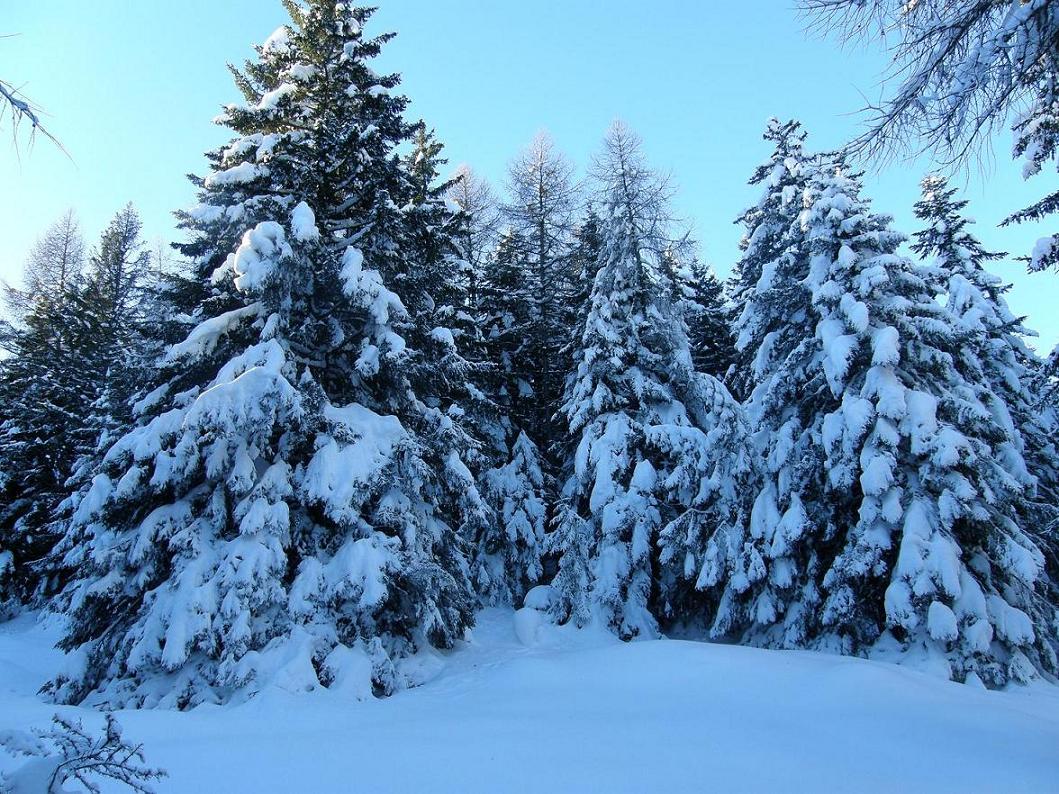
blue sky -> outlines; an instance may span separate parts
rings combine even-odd
[[[413,112],[436,128],[454,165],[466,161],[500,188],[509,159],[542,128],[583,169],[610,121],[620,116],[641,134],[654,165],[671,172],[679,189],[678,210],[692,223],[706,257],[725,275],[736,257],[740,229],[731,222],[757,195],[745,180],[769,151],[759,137],[768,116],[800,118],[809,131],[811,148],[833,148],[857,133],[864,96],[876,97],[886,57],[876,47],[847,47],[807,34],[790,0],[745,0],[739,3],[611,0],[380,0],[374,31],[397,30],[379,68],[401,72]],[[0,278],[17,280],[33,238],[68,207],[76,208],[91,242],[115,210],[130,200],[141,210],[148,238],[173,238],[171,211],[193,202],[193,191],[182,175],[203,170],[202,152],[226,140],[225,131],[211,123],[221,104],[239,99],[224,64],[243,61],[286,17],[278,0],[97,1],[39,0],[7,4],[0,32],[20,34],[0,41],[0,75],[23,89],[49,112],[48,123],[70,151],[72,162],[40,139],[30,150],[0,142],[0,183],[6,205],[0,213]],[[997,221],[1055,186],[1052,173],[1025,184],[1008,158],[1009,138],[1002,138],[986,171],[959,176],[983,240],[992,248],[1025,254],[1044,228],[997,229]],[[1009,301],[1041,334],[1040,347],[1049,348],[1059,340],[1059,314],[1053,310],[1059,275],[1026,275],[1020,263],[1006,262],[995,269],[1015,285]],[[928,161],[891,165],[869,174],[867,192],[904,232],[915,230],[910,210]]]

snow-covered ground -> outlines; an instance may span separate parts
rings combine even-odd
[[[1059,791],[1059,689],[1045,684],[1002,694],[954,684],[889,664],[803,652],[781,652],[672,640],[621,643],[595,632],[536,626],[500,609],[483,612],[470,643],[438,660],[436,675],[425,685],[384,700],[357,701],[333,692],[292,693],[274,688],[237,707],[203,707],[184,713],[157,710],[118,713],[128,739],[144,743],[148,764],[168,769],[169,778],[156,785],[158,792],[263,792],[752,791],[862,791],[997,792]],[[56,709],[36,696],[37,687],[63,665],[62,655],[51,647],[60,629],[54,618],[25,617],[0,625],[0,729],[45,726]],[[95,729],[103,719],[92,712],[63,707]],[[0,770],[15,764],[4,756]]]

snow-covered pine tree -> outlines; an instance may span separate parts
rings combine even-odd
[[[735,347],[731,329],[731,314],[724,292],[724,286],[712,269],[690,250],[682,255],[675,249],[667,258],[672,258],[673,280],[683,305],[693,360],[696,370],[722,380],[726,377],[734,361]],[[682,247],[690,249],[690,244]]]
[[[669,191],[664,181],[646,167],[638,139],[621,124],[613,126],[595,170],[605,202],[601,252],[578,352],[576,372],[570,379],[562,415],[568,422],[571,444],[564,469],[565,481],[554,532],[548,537],[550,548],[560,556],[556,580],[558,618],[582,624],[595,620],[625,638],[656,635],[658,614],[654,596],[658,575],[658,534],[670,516],[666,498],[676,461],[697,461],[707,440],[696,424],[696,383],[683,317],[662,259],[672,242],[672,220],[667,207]]]
[[[510,228],[504,230],[493,253],[486,260],[479,288],[479,307],[484,343],[490,368],[486,391],[498,409],[503,431],[501,450],[497,464],[484,475],[485,490],[497,518],[488,534],[479,539],[474,552],[473,580],[485,604],[515,604],[541,577],[541,547],[548,515],[550,483],[541,454],[531,435],[536,433],[537,406],[528,366],[531,331],[533,324],[531,274],[523,267],[525,246],[518,234]]]
[[[824,452],[827,475],[827,524],[791,533],[785,517],[775,528],[783,544],[815,542],[823,599],[814,617],[816,640],[847,652],[890,651],[946,660],[951,677],[998,686],[1056,668],[1054,610],[1042,596],[1043,554],[1018,524],[1017,503],[1025,487],[1026,468],[1013,441],[1010,424],[993,409],[1002,400],[990,392],[988,381],[969,380],[956,361],[973,336],[935,298],[940,286],[938,275],[895,253],[904,238],[860,196],[860,181],[839,161],[815,174],[804,222],[813,257],[808,282],[819,319],[816,331],[818,385],[827,389],[813,424]],[[811,567],[795,577],[814,576]]]
[[[472,576],[484,602],[488,604],[518,605],[527,592],[540,581],[543,572],[541,559],[548,509],[546,499],[549,493],[539,451],[524,429],[510,443],[505,462],[484,473],[484,489],[495,513],[495,520],[488,533],[480,538],[473,557]]]
[[[43,292],[31,305],[17,326],[4,326],[0,343],[8,355],[0,363],[0,613],[9,613],[54,588],[48,556],[59,537],[51,518],[66,495],[65,481],[73,473],[76,461],[94,447],[94,430],[89,421],[90,406],[103,381],[108,361],[99,342],[103,331],[91,304],[92,292],[80,277],[67,284],[61,292]]]
[[[495,250],[487,260],[482,280],[480,307],[484,339],[488,350],[488,359],[493,365],[494,384],[493,392],[505,415],[516,428],[530,428],[536,418],[537,410],[533,400],[530,342],[531,327],[534,321],[532,304],[528,297],[532,289],[531,275],[523,266],[526,243],[514,229],[508,228],[501,233]]]
[[[147,313],[168,308],[155,303],[156,276],[151,267],[151,256],[141,236],[142,222],[131,202],[116,213],[106,227],[90,257],[86,277],[89,300],[86,308],[95,315],[94,324],[101,330],[98,343],[107,366],[104,378],[92,395],[94,399],[88,421],[99,448],[110,445],[118,433],[127,429],[131,421],[129,413],[131,404],[150,383],[154,374],[153,367],[161,348],[149,336],[148,325],[159,321]]]
[[[751,504],[749,498],[758,476],[745,410],[720,381],[707,373],[695,372],[685,403],[696,429],[677,432],[670,428],[655,437],[673,462],[664,483],[669,502],[675,513],[660,533],[659,614],[667,623],[699,628],[709,626],[714,617],[727,606],[716,602],[718,582],[726,575],[728,559],[746,546]]]
[[[739,398],[748,398],[755,386],[767,377],[769,370],[789,352],[791,340],[779,340],[778,333],[787,326],[785,319],[797,315],[808,302],[796,283],[808,273],[807,259],[799,256],[798,217],[802,210],[802,197],[811,167],[803,147],[806,135],[799,122],[770,119],[763,137],[774,146],[770,159],[756,168],[748,184],[761,186],[762,196],[737,220],[746,228],[740,244],[742,253],[732,276],[732,310],[735,315],[734,329],[736,351],[729,384]]]
[[[509,167],[509,203],[504,206],[504,215],[520,242],[521,266],[526,272],[527,288],[522,297],[531,309],[531,322],[520,364],[533,391],[532,403],[535,415],[528,431],[541,452],[551,461],[551,451],[559,431],[554,418],[561,402],[566,363],[561,353],[570,336],[565,325],[572,292],[570,258],[579,188],[573,177],[573,167],[546,133],[540,133]]]
[[[63,586],[77,573],[68,566],[79,564],[70,556],[71,544],[81,540],[68,529],[75,510],[91,487],[94,477],[103,468],[105,455],[117,439],[148,419],[157,399],[172,385],[173,369],[160,365],[169,346],[183,340],[197,323],[189,313],[195,310],[203,294],[203,285],[180,266],[161,270],[152,256],[152,269],[148,276],[137,275],[142,289],[126,315],[114,322],[109,320],[108,301],[99,299],[99,280],[93,276],[89,283],[92,297],[81,320],[98,329],[96,357],[102,352],[94,398],[85,401],[86,414],[82,426],[86,440],[63,489],[63,499],[52,512],[49,529],[59,540],[44,564],[59,586]]]
[[[137,310],[143,299],[150,273],[151,255],[141,237],[142,223],[131,202],[116,213],[102,234],[99,244],[89,258],[90,279],[96,284],[101,313],[106,323],[108,337],[116,347],[125,342],[138,315]]]
[[[416,182],[394,149],[411,140],[416,128],[401,117],[408,101],[392,92],[399,78],[377,75],[368,65],[391,35],[369,37],[362,31],[372,11],[332,0],[285,4],[293,20],[273,33],[236,79],[247,104],[227,106],[221,120],[237,137],[210,156],[212,171],[201,183],[201,204],[183,218],[193,237],[184,250],[195,257],[197,273],[209,279],[188,337],[169,348],[165,362],[173,378],[138,404],[139,424],[113,445],[70,522],[67,561],[81,572],[65,596],[72,623],[63,646],[83,652],[85,668],[53,685],[59,699],[121,705],[191,706],[275,683],[293,689],[338,685],[357,695],[385,693],[412,682],[400,659],[429,646],[450,647],[472,620],[473,597],[457,526],[467,481],[451,413],[419,396],[423,354],[408,343],[431,335],[404,298],[388,286],[421,261]]]
[[[739,218],[746,228],[742,244],[743,254],[732,277],[737,351],[728,382],[744,399],[756,471],[744,489],[753,505],[746,526],[732,520],[719,524],[717,535],[706,537],[707,563],[702,565],[696,585],[712,605],[710,632],[713,637],[798,647],[806,641],[819,598],[814,577],[818,565],[814,545],[794,543],[809,526],[827,527],[823,457],[815,442],[813,425],[822,391],[816,379],[815,318],[805,280],[809,273],[809,253],[800,219],[806,189],[819,162],[803,150],[805,134],[799,123],[771,120],[764,136],[775,148],[769,160],[757,168],[749,183],[763,186],[762,198]],[[762,630],[776,635],[775,621],[782,616],[781,637],[761,636]]]
[[[860,183],[840,162],[815,162],[802,157],[800,165],[804,209],[796,223],[752,232],[750,241],[786,236],[776,259],[765,263],[751,310],[744,310],[739,330],[756,329],[754,388],[747,405],[755,445],[764,467],[745,536],[715,545],[728,552],[721,571],[705,578],[718,581],[712,635],[766,646],[827,648],[852,654],[891,650],[944,658],[954,679],[977,676],[993,686],[1054,665],[1044,599],[1040,598],[1041,553],[1016,522],[1025,469],[1010,457],[1008,428],[988,409],[987,385],[968,379],[957,363],[961,348],[971,340],[949,311],[934,299],[944,288],[936,272],[917,267],[895,251],[904,239],[860,197]]]
[[[696,554],[697,570],[690,566],[685,576],[697,575],[695,586],[709,607],[710,636],[754,643],[800,647],[810,636],[810,626],[819,602],[815,545],[797,541],[814,526],[828,526],[823,456],[817,445],[816,415],[822,408],[814,335],[816,321],[805,281],[809,272],[809,251],[800,222],[804,191],[819,163],[802,150],[804,135],[798,122],[771,122],[765,136],[776,148],[771,160],[757,169],[750,183],[765,185],[762,197],[741,219],[747,228],[735,277],[737,352],[730,382],[749,391],[744,408],[752,463],[734,466],[723,485],[741,491],[752,505],[745,522],[738,519],[748,508],[732,501],[712,532],[709,527],[686,545]],[[738,461],[739,433],[726,439],[732,462]],[[689,536],[695,537],[696,524],[691,522]]]
[[[986,269],[986,263],[1000,259],[1004,254],[987,252],[969,228],[973,222],[962,213],[969,202],[955,198],[957,192],[942,175],[931,174],[922,181],[922,196],[915,206],[915,216],[925,227],[914,234],[912,250],[932,263],[946,283],[947,305],[969,340],[958,349],[956,363],[967,377],[988,385],[982,400],[1008,432],[1010,440],[998,443],[995,448],[1017,471],[1024,461],[1029,470],[1020,476],[1027,486],[1020,502],[1024,517],[1021,523],[1049,556],[1053,580],[1059,572],[1059,540],[1056,536],[1056,523],[1059,504],[1059,454],[1053,441],[1056,426],[1051,412],[1041,410],[1039,387],[1043,365],[1024,340],[1035,335],[1009,308],[1004,297],[1011,287]]]
[[[1046,489],[1054,493],[1056,485],[1056,451],[1048,437],[1052,431],[1042,420],[1033,387],[1038,375],[1041,362],[1024,341],[1036,335],[1010,310],[1004,297],[1012,286],[986,270],[985,263],[1001,259],[1005,254],[987,252],[968,227],[974,222],[962,214],[968,202],[956,199],[956,189],[949,186],[945,177],[934,174],[922,180],[923,195],[915,206],[915,215],[926,227],[914,234],[913,251],[932,262],[946,280],[947,306],[974,341],[960,349],[960,356],[968,372],[981,372],[994,396],[999,397],[1003,404],[994,408],[1004,425],[1011,426],[1017,439],[1020,435],[1024,442],[1017,450],[1031,465],[1031,472]]]
[[[484,482],[497,517],[518,516],[512,526],[498,520],[476,545],[473,577],[485,603],[516,603],[541,574],[541,542],[548,519],[555,464],[553,453],[557,432],[553,418],[561,397],[564,368],[562,362],[572,286],[569,262],[576,194],[570,165],[543,133],[509,167],[510,202],[502,208],[502,219],[508,222],[482,269],[478,302],[488,359],[493,369],[491,398],[502,411],[504,431],[502,452],[495,468],[487,473]],[[464,199],[480,205],[481,218],[473,219],[466,239],[471,247],[497,229],[498,223],[492,216],[488,193],[479,187],[472,196],[465,194],[476,185],[466,181]]]
[[[582,219],[574,230],[569,269],[572,281],[572,290],[566,305],[564,323],[568,328],[582,329],[590,307],[592,288],[603,245],[602,232],[603,223],[593,202],[589,202]],[[563,354],[568,358],[575,354],[578,340],[576,333],[563,348]]]
[[[61,586],[64,577],[52,547],[63,534],[64,501],[84,464],[116,429],[127,423],[126,403],[143,379],[142,297],[149,260],[139,236],[141,224],[130,204],[114,215],[91,254],[88,269],[81,270],[82,243],[76,220],[69,212],[39,240],[28,264],[25,280],[35,293],[22,295],[20,321],[5,334],[11,356],[0,379],[11,393],[5,404],[4,440],[0,442],[0,467],[10,492],[0,523],[13,535],[0,545],[22,546],[21,563],[29,562],[24,553],[33,548],[31,568],[20,568],[22,597],[48,594]]]
[[[443,426],[452,437],[451,443],[466,451],[461,466],[454,462],[449,478],[468,481],[468,487],[460,489],[461,535],[468,543],[471,578],[484,603],[511,603],[523,593],[524,574],[496,564],[497,558],[514,559],[524,555],[525,539],[513,535],[498,520],[506,505],[483,496],[495,495],[494,470],[509,463],[507,437],[509,428],[495,395],[490,393],[491,374],[486,343],[481,330],[480,308],[472,299],[472,293],[480,293],[479,277],[469,259],[467,227],[476,221],[449,197],[456,182],[439,180],[441,145],[421,126],[407,162],[418,184],[414,227],[415,275],[409,278],[422,298],[415,302],[424,314],[419,326],[430,331],[418,346],[425,351],[424,362],[427,377],[418,391],[427,403],[445,407],[447,416]]]

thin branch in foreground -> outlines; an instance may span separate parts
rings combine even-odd
[[[19,131],[24,125],[29,125],[31,143],[37,134],[43,135],[68,157],[69,153],[53,133],[46,128],[41,120],[43,113],[42,109],[22,93],[20,89],[0,78],[0,124],[7,115],[12,119],[12,134],[16,145]]]

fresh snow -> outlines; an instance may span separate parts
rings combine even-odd
[[[235,287],[245,292],[260,292],[275,274],[281,261],[292,256],[283,227],[275,221],[264,221],[245,233],[239,246],[234,254],[229,256],[225,266],[235,274]]]
[[[801,651],[777,651],[676,640],[621,642],[596,629],[555,628],[533,609],[483,611],[469,640],[453,651],[423,660],[425,685],[381,700],[331,690],[294,693],[277,686],[238,706],[203,706],[184,713],[163,709],[115,712],[129,742],[142,742],[149,765],[165,768],[170,776],[154,785],[158,793],[191,791],[266,792],[358,790],[376,792],[643,791],[894,791],[967,792],[1055,791],[1059,769],[1059,689],[1043,683],[999,693],[944,681],[894,665]],[[51,646],[62,630],[58,617],[25,615],[0,626],[0,731],[46,726],[56,710],[98,730],[104,720],[98,712],[46,704],[36,689],[69,662]],[[0,770],[11,771],[22,762],[0,754]],[[531,601],[545,607],[546,593],[537,593]],[[104,793],[125,790],[104,784]]]
[[[287,68],[286,73],[292,80],[305,83],[313,79],[319,73],[316,67],[308,64],[296,63]]]
[[[1055,236],[1049,235],[1038,239],[1034,246],[1031,256],[1030,270],[1036,271],[1042,270],[1046,267],[1046,263],[1050,260],[1059,242],[1059,236]]]
[[[257,106],[257,110],[272,110],[276,108],[281,100],[286,96],[296,93],[298,89],[295,85],[288,83],[282,83],[276,88],[268,91],[263,94]]]
[[[284,25],[276,29],[266,40],[261,47],[263,54],[284,54],[290,51],[290,39],[288,27]]]
[[[291,223],[293,235],[299,241],[308,242],[318,240],[320,235],[316,222],[315,214],[306,202],[302,201],[294,208],[291,218]]]
[[[219,188],[239,184],[249,183],[259,178],[267,177],[270,173],[269,168],[250,162],[243,162],[226,170],[214,172],[205,178],[204,182],[205,188]]]
[[[165,355],[170,362],[185,358],[195,358],[212,352],[222,337],[248,318],[258,316],[262,311],[262,304],[255,302],[243,307],[229,311],[204,321],[195,327],[184,341],[174,344]]]

